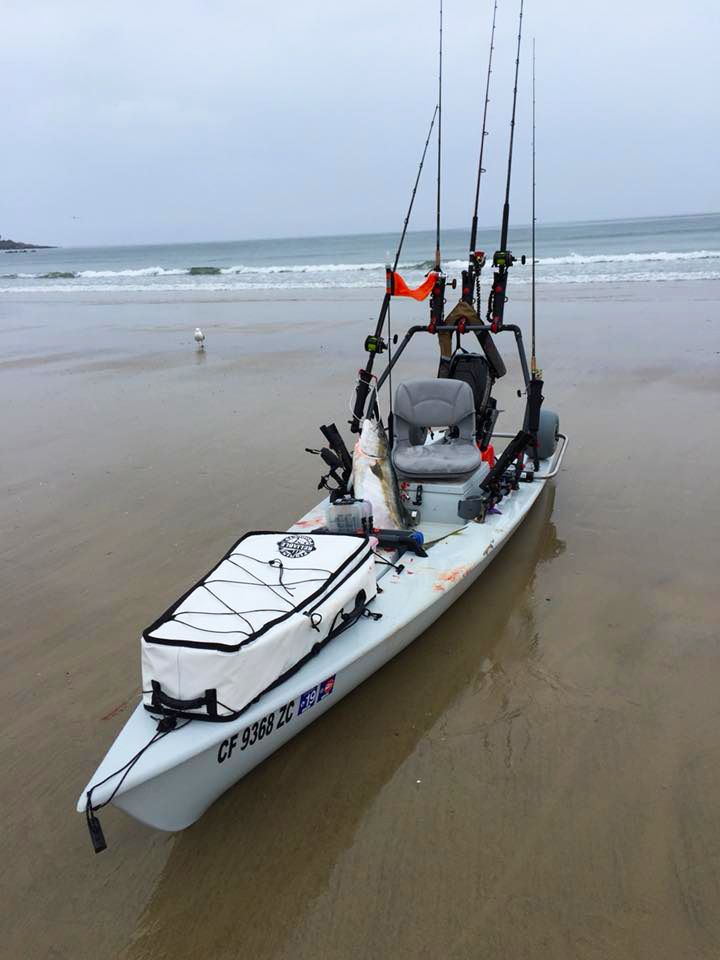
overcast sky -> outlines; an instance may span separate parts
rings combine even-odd
[[[128,0],[122,3],[75,0],[2,0],[0,18],[0,132],[0,234],[17,239],[66,244],[164,242],[396,230],[400,225],[436,96],[437,0],[305,0],[250,3],[243,0]],[[700,0],[680,5],[664,0],[527,0],[513,199],[513,221],[529,220],[530,38],[538,38],[538,218],[548,221],[720,211],[718,56],[720,33],[720,0]],[[445,0],[444,225],[467,225],[478,148],[492,0]],[[507,146],[518,1],[500,0],[481,225],[498,223]],[[414,227],[430,227],[433,220],[434,157],[428,164]]]

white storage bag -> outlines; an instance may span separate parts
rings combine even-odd
[[[154,713],[219,721],[234,719],[250,702],[298,668],[324,644],[357,621],[376,594],[374,558],[367,538],[328,534],[280,533],[248,533],[230,549],[221,562],[142,634],[143,697],[146,708]]]

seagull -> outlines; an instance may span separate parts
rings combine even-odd
[[[199,349],[203,350],[204,348],[205,334],[199,327],[195,327],[194,338],[198,345]]]

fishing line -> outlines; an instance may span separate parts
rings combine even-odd
[[[433,335],[436,331],[436,327],[444,323],[444,313],[446,278],[441,266],[441,251],[440,247],[441,225],[442,121],[442,81],[443,49],[443,2],[439,1],[439,46],[438,69],[438,127],[437,150],[437,190],[436,213],[436,240],[434,281],[429,303],[430,321],[427,329]],[[441,350],[441,369],[443,364],[442,349]]]
[[[479,312],[481,299],[481,290],[480,275],[485,262],[485,254],[477,250],[478,213],[482,176],[486,171],[483,165],[484,161],[485,142],[488,135],[487,124],[488,109],[490,100],[489,95],[491,79],[498,3],[494,2],[485,89],[482,125],[473,211],[471,223],[470,239],[467,269],[462,271],[462,300],[472,307],[476,304]],[[457,332],[457,346],[460,346],[460,333]]]
[[[439,111],[439,107],[436,103],[432,117],[428,133],[421,156],[421,160],[419,165],[403,227],[397,249],[393,267],[393,272],[397,270],[399,264],[399,260],[406,235],[418,187],[435,121]]]
[[[387,279],[387,286],[376,325],[374,339],[376,345],[381,338],[392,293],[392,277],[397,270],[427,153],[439,108],[436,103],[422,153],[397,249],[392,270]],[[373,378],[372,371],[376,353],[368,349],[368,342],[373,338],[366,339],[368,353],[366,368],[361,370],[355,389],[355,397],[351,409],[350,429],[354,433],[359,433],[366,407],[371,414],[374,410],[379,420],[379,412],[377,406],[377,377]],[[374,378],[376,382],[372,392],[369,385]],[[366,403],[370,395],[370,403]]]
[[[437,151],[437,197],[436,220],[436,242],[435,267],[439,272],[441,263],[440,246],[441,200],[441,164],[442,124],[442,69],[443,47],[443,7],[442,0],[440,0],[439,9],[439,61],[438,84],[438,128]]]
[[[532,51],[532,226],[531,249],[532,262],[531,273],[531,372],[534,379],[537,373],[536,350],[536,65],[535,38],[533,38]]]
[[[516,113],[521,43],[524,0],[520,0],[519,24],[515,70],[512,113],[511,117],[507,177],[501,236],[500,249],[505,252],[507,246],[509,223],[510,194],[515,125],[516,121]]]
[[[488,135],[487,124],[488,107],[490,100],[489,95],[494,47],[494,41],[496,29],[497,0],[494,5],[492,22],[484,105],[481,140],[478,164],[473,217],[471,229],[470,248],[470,256],[474,254],[477,241],[478,211],[482,174],[486,172],[483,166],[485,140]],[[479,278],[478,280],[478,299],[479,297]]]
[[[520,0],[513,94],[508,153],[507,172],[504,202],[503,206],[500,244],[493,257],[494,277],[488,301],[487,319],[491,326],[492,332],[496,333],[503,328],[503,324],[509,268],[513,265],[516,259],[507,248],[509,226],[510,196],[515,127],[516,120],[518,85],[523,23],[524,0]],[[521,356],[524,377],[527,383],[529,374],[523,352]],[[521,262],[525,262],[524,256]]]

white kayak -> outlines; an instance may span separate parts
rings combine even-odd
[[[542,461],[533,483],[525,483],[501,500],[498,513],[490,513],[484,521],[452,524],[420,523],[418,529],[424,534],[427,557],[403,553],[401,572],[378,559],[376,571],[380,589],[371,610],[382,615],[379,619],[363,618],[330,642],[290,677],[264,694],[233,721],[218,723],[190,721],[161,737],[130,764],[156,734],[157,722],[140,702],[77,801],[78,812],[86,811],[87,791],[93,786],[92,804],[95,808],[110,801],[143,823],[168,832],[183,829],[197,820],[219,796],[418,637],[472,584],[503,547],[534,505],[548,480],[557,474],[567,446],[567,437],[560,435],[561,444],[550,459]],[[290,532],[309,532],[324,524],[325,501],[291,527]]]

